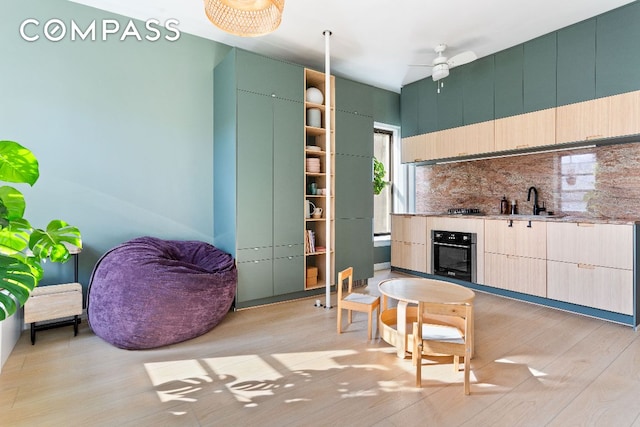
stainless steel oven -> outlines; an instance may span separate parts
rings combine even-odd
[[[469,233],[448,231],[432,230],[432,256],[433,274],[462,280],[472,282],[476,282],[476,233]]]

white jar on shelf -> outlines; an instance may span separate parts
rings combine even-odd
[[[321,110],[318,108],[310,108],[308,109],[307,110],[307,126],[315,127],[319,128],[322,127],[321,120]]]

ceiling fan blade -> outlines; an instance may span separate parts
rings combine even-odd
[[[466,51],[452,57],[447,60],[447,63],[449,66],[451,68],[469,63],[477,59],[477,55],[471,51]]]
[[[433,65],[431,64],[409,64],[410,66],[425,67],[433,67]]]

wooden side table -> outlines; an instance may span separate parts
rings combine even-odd
[[[24,323],[30,323],[31,344],[35,345],[35,331],[70,325],[74,325],[74,336],[77,336],[78,331],[79,317],[82,313],[83,307],[83,298],[82,287],[78,280],[78,254],[81,250],[77,248],[71,248],[70,251],[74,258],[74,283],[60,284],[36,287],[27,301],[24,306]],[[43,322],[73,316],[73,319],[39,325],[35,322]]]

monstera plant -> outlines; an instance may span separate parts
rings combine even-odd
[[[26,204],[23,194],[12,186],[0,186],[0,322],[17,311],[27,300],[43,275],[42,263],[48,259],[54,262],[65,262],[71,257],[66,243],[80,248],[82,244],[80,230],[60,220],[52,220],[45,229],[34,229],[24,215]],[[37,159],[30,150],[13,141],[0,141],[0,181],[15,183],[25,183],[33,186],[39,177],[39,168]]]

